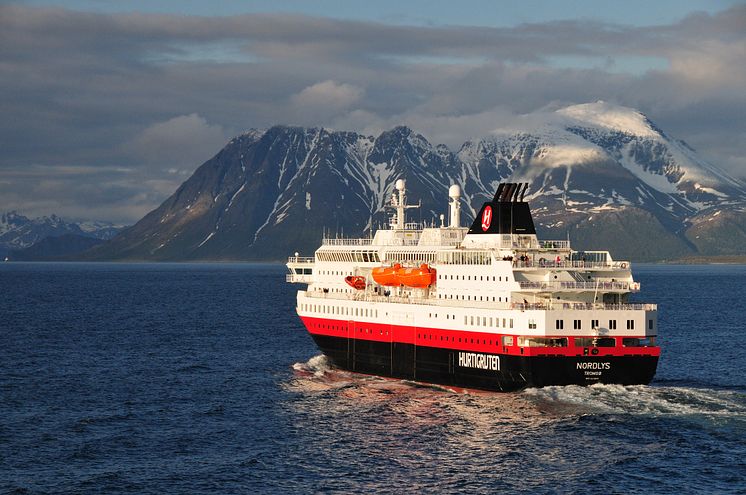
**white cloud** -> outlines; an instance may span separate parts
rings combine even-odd
[[[351,84],[341,83],[331,80],[327,80],[307,87],[291,97],[293,104],[301,110],[306,111],[315,109],[335,112],[346,109],[360,100],[364,93],[363,89]]]
[[[164,168],[174,169],[174,166],[186,166],[190,168],[200,164],[211,156],[225,144],[227,137],[225,130],[220,125],[211,125],[202,117],[197,114],[193,114],[177,116],[166,121],[154,123],[143,130],[132,140],[126,146],[127,150],[138,159],[148,163],[160,165]]]

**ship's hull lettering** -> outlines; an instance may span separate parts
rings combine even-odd
[[[499,356],[479,353],[459,352],[458,355],[458,363],[459,367],[482,369],[487,370],[500,371],[500,360]]]

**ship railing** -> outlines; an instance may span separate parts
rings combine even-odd
[[[515,303],[512,305],[514,309],[519,309],[523,310],[532,309],[555,310],[634,310],[657,311],[657,304],[643,303],[622,303],[618,304],[598,303],[586,303],[556,302],[553,301],[547,304],[537,303]]]
[[[521,289],[532,290],[603,290],[607,291],[611,290],[622,291],[639,291],[639,283],[619,282],[588,282],[544,281],[537,282],[525,281],[518,282]]]
[[[288,263],[315,263],[315,258],[313,257],[306,257],[292,256],[288,258]]]
[[[339,246],[343,245],[358,246],[367,246],[372,244],[373,238],[323,238],[322,241],[322,245],[328,245]]]
[[[464,307],[488,309],[543,310],[634,310],[657,311],[657,304],[644,303],[608,304],[602,303],[580,303],[554,302],[544,303],[540,302],[530,303],[520,303],[472,302],[459,301],[459,305]],[[453,307],[453,301],[436,299],[429,297],[421,297],[413,294],[409,296],[394,294],[387,295],[362,292],[350,293],[332,293],[320,291],[308,291],[305,296],[314,298],[336,300],[351,300],[367,302],[377,302],[410,304]]]
[[[540,248],[545,249],[570,249],[570,242],[567,240],[540,240],[539,242]]]
[[[297,274],[291,273],[293,274],[286,274],[286,282],[291,283],[300,283],[311,284],[313,281],[313,275],[307,274]]]
[[[572,269],[599,269],[622,270],[626,270],[630,268],[630,263],[626,261],[603,262],[560,260],[560,261],[542,258],[522,260],[518,257],[513,259],[513,266],[516,268],[530,268],[534,269],[549,268]]]

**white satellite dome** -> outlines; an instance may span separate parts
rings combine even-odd
[[[399,191],[403,191],[405,188],[405,180],[403,179],[398,179],[395,184],[395,188]]]
[[[449,191],[449,197],[453,199],[455,199],[460,198],[461,194],[461,190],[459,185],[455,184],[450,186]]]

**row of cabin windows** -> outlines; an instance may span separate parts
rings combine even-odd
[[[355,262],[381,262],[377,251],[321,251],[316,253],[316,260],[319,261]]]
[[[471,301],[471,300],[475,301],[490,302],[490,296],[479,296],[479,300],[476,296],[472,296],[456,295],[455,299],[458,300],[458,299]],[[454,299],[454,294],[438,294],[438,299]],[[503,296],[492,296],[491,301],[494,302],[503,302]],[[504,300],[508,303],[508,297],[505,297]]]
[[[470,275],[463,276],[455,275],[444,275],[438,274],[438,280],[463,280],[472,281],[472,276]],[[478,279],[476,275],[473,276],[473,281],[490,281],[503,281],[503,276],[488,276],[480,275]],[[510,280],[506,275],[505,280],[506,281]]]
[[[577,320],[573,320],[573,330],[582,330],[582,320],[575,319]],[[634,330],[635,326],[635,320],[629,319],[626,322],[626,330]],[[556,320],[555,328],[558,330],[564,330],[564,320],[560,319]],[[617,330],[617,320],[609,320],[608,330]],[[599,328],[599,320],[591,320],[591,329],[595,329]],[[648,329],[652,330],[654,325],[653,319],[648,319]]]
[[[341,306],[332,306],[313,304],[308,304],[304,303],[300,305],[300,309],[304,311],[329,314],[348,316],[371,317],[378,317],[378,309],[360,308],[352,308]]]
[[[528,337],[518,336],[517,345],[521,347],[568,347],[568,338],[562,337]],[[575,347],[616,347],[619,342],[619,338],[609,337],[574,337],[573,342]],[[480,339],[461,337],[445,336],[441,335],[423,334],[417,334],[418,339],[429,340],[437,340],[446,342],[480,344]],[[620,344],[624,347],[646,347],[655,345],[655,337],[636,338],[632,337],[623,337]],[[334,325],[322,323],[317,323],[312,325],[317,328],[340,331],[347,331],[348,327],[344,325]],[[494,345],[511,347],[514,343],[514,336],[503,336],[494,341]],[[369,328],[358,328],[357,332],[363,334],[378,334],[382,336],[388,336],[390,331],[382,329],[376,331]],[[492,339],[481,339],[481,345],[493,345]]]
[[[343,287],[341,288],[334,288],[336,287],[328,288],[329,287],[319,288],[318,287],[313,290],[323,292],[324,294],[333,293],[346,293],[355,292],[355,290],[348,288]]]
[[[416,338],[424,340],[436,340],[448,342],[469,343],[473,344],[492,345],[498,346],[502,344],[504,346],[513,346],[513,336],[504,336],[500,339],[493,340],[491,339],[479,339],[438,335],[433,336],[432,334],[420,334],[418,333]]]
[[[490,265],[492,262],[492,254],[487,251],[448,251],[438,253],[438,263],[443,264],[479,265]]]
[[[447,314],[446,313],[445,318],[448,320],[455,320],[455,315]],[[430,313],[427,315],[431,318],[438,318],[438,314],[436,313]]]
[[[395,262],[419,264],[422,263],[431,263],[435,262],[435,252],[429,252],[397,251],[387,251],[386,256],[386,262]]]
[[[329,270],[317,270],[318,275],[329,275],[342,276],[353,275],[353,273],[352,272],[348,272]]]
[[[474,315],[469,316],[465,315],[464,318],[464,325],[491,327],[511,329],[514,327],[514,322],[512,318],[502,318],[502,327],[500,324],[500,318],[494,318],[494,326],[493,323],[493,317],[473,316]]]
[[[612,337],[574,337],[573,342],[575,347],[616,347],[620,340],[623,347],[646,347],[655,345],[655,337],[649,337],[643,338],[625,337],[620,339]],[[544,337],[518,337],[518,346],[525,347],[568,347],[568,338]]]

